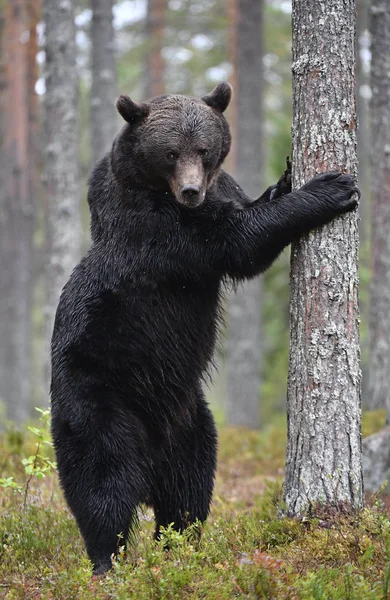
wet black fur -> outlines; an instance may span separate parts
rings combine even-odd
[[[211,361],[217,334],[222,282],[228,278],[238,281],[255,276],[267,269],[286,246],[304,233],[355,207],[353,177],[336,173],[320,175],[298,191],[290,193],[289,172],[256,201],[252,201],[229,175],[218,169],[230,146],[228,127],[221,111],[226,107],[230,93],[225,86],[221,95],[201,100],[172,96],[141,105],[130,105],[124,96],[118,109],[129,122],[114,143],[112,151],[96,167],[90,180],[89,199],[92,218],[92,247],[76,268],[62,293],[56,317],[52,346],[52,429],[62,487],[86,543],[87,550],[97,572],[103,572],[111,566],[110,556],[118,551],[118,534],[128,535],[135,527],[137,506],[143,502],[155,508],[156,528],[174,522],[179,529],[196,519],[204,521],[208,515],[216,465],[216,429],[202,390],[202,379]],[[178,204],[164,178],[164,171],[173,171],[165,156],[172,139],[183,156],[193,156],[199,141],[211,150],[204,167],[209,187],[204,202],[195,209]]]

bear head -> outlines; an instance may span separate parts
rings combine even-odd
[[[230,101],[232,90],[228,83],[220,83],[211,93],[198,99],[180,95],[164,95],[156,97],[145,103],[137,104],[124,94],[119,97],[116,104],[117,110],[127,123],[114,143],[111,163],[115,177],[123,181],[128,185],[154,190],[171,191],[177,202],[191,208],[198,206],[204,201],[207,189],[211,186],[222,163],[229,151],[231,140],[228,124],[223,114]]]

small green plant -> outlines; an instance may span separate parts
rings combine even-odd
[[[174,523],[170,523],[167,527],[162,527],[160,528],[158,544],[162,549],[172,549],[179,548],[185,544],[196,542],[198,542],[200,538],[201,528],[201,523],[198,521],[193,522],[195,523],[190,524],[188,528],[181,532],[176,530],[174,527]]]
[[[35,453],[27,458],[22,459],[22,463],[24,467],[25,472],[28,476],[24,489],[23,509],[26,508],[28,493],[31,481],[33,477],[40,479],[44,478],[52,469],[56,469],[56,465],[50,459],[41,449],[45,446],[52,446],[52,443],[50,433],[50,410],[36,407],[35,408],[40,414],[39,420],[43,425],[40,427],[36,427],[28,426],[28,428],[34,435],[36,439],[35,443],[36,449]]]
[[[23,491],[23,486],[14,481],[14,477],[10,476],[12,477],[4,478],[0,478],[0,487],[6,488],[7,489],[11,489],[16,493],[22,493]]]
[[[41,423],[40,427],[34,426],[27,426],[28,430],[34,435],[35,447],[35,452],[27,457],[22,458],[21,462],[27,478],[24,485],[14,480],[13,476],[4,478],[0,478],[0,487],[13,490],[14,493],[24,493],[23,502],[23,509],[26,509],[28,495],[31,482],[34,477],[38,479],[44,478],[47,474],[56,469],[56,465],[45,452],[44,448],[48,446],[51,447],[52,443],[50,433],[50,410],[35,407],[35,409],[40,415],[39,420]]]

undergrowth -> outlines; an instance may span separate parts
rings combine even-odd
[[[47,424],[42,414],[43,421],[22,433],[9,429],[0,438],[0,597],[8,600],[31,599],[53,600],[126,599],[221,599],[244,598],[306,600],[390,600],[390,529],[387,497],[378,494],[369,500],[365,509],[357,514],[313,518],[303,521],[279,517],[285,433],[284,424],[277,423],[262,433],[224,427],[220,433],[220,464],[211,514],[199,542],[195,530],[198,525],[181,535],[168,526],[158,543],[152,540],[153,515],[146,507],[140,513],[140,531],[136,545],[121,553],[111,572],[104,578],[91,578],[91,569],[77,527],[64,502],[54,468],[52,449],[47,443]],[[365,432],[370,433],[382,424],[383,415],[375,414],[365,418]]]

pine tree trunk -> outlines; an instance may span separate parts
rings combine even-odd
[[[49,362],[50,345],[55,313],[62,288],[80,257],[82,234],[81,228],[78,117],[78,82],[76,66],[76,56],[74,10],[73,2],[69,0],[58,2],[43,0],[46,44],[46,76],[45,113],[43,121],[45,139],[44,162],[44,183],[48,214],[47,229],[46,320],[46,357]],[[50,379],[48,365],[46,371],[46,380]]]
[[[146,30],[146,37],[147,49],[145,69],[145,81],[144,92],[145,98],[150,98],[164,93],[164,63],[162,54],[162,50],[164,39],[164,20],[167,0],[147,0]]]
[[[42,145],[40,133],[40,100],[35,88],[40,75],[37,57],[39,51],[38,36],[38,26],[42,17],[42,0],[29,0],[28,4],[29,18],[28,64],[28,99],[29,121],[29,159],[27,167],[29,171],[30,196],[34,204],[34,210],[38,215],[42,198],[42,190],[40,178],[40,173],[42,153]],[[39,321],[32,319],[31,328],[32,347],[31,352],[31,366],[32,406],[38,406],[42,404],[43,395],[41,370],[43,357],[42,350],[42,325]],[[33,269],[31,286],[30,309],[30,316],[39,310],[39,315],[43,316],[42,305],[36,297],[35,290],[42,289],[42,273],[40,267],[42,252],[42,245],[35,244],[33,250]]]
[[[234,89],[232,111],[233,131],[233,170],[238,182],[250,196],[257,197],[261,194],[263,163],[262,155],[263,133],[263,91],[264,87],[262,58],[263,54],[262,24],[263,20],[263,0],[231,0],[230,6],[231,36],[231,52],[234,69]],[[259,427],[260,392],[262,292],[262,279],[258,277],[239,286],[236,292],[230,295],[228,311],[228,335],[226,369],[226,419],[229,424]]]
[[[306,512],[317,503],[338,508],[357,509],[363,504],[361,444],[360,369],[358,287],[358,215],[355,211],[304,237],[292,247],[290,322],[291,335],[288,392],[288,441],[286,465],[285,496],[287,514],[298,515]],[[318,172],[338,170],[357,174],[355,96],[355,0],[293,0],[293,184],[296,189]]]
[[[10,268],[7,251],[7,201],[6,186],[8,170],[7,154],[5,144],[5,140],[7,124],[6,114],[7,106],[7,95],[8,87],[6,66],[7,62],[6,33],[6,17],[5,2],[0,5],[0,251],[2,268],[0,270],[0,408],[6,407],[10,401],[8,391],[10,384],[8,383],[7,372],[8,367],[7,362],[8,306],[9,300],[8,296]]]
[[[371,83],[372,95],[371,104],[372,150],[372,218],[371,231],[372,265],[371,298],[370,331],[370,407],[386,407],[390,416],[390,311],[389,307],[390,287],[390,4],[385,0],[371,0]]]
[[[369,11],[366,0],[357,0],[357,13],[356,76],[358,127],[357,135],[358,139],[359,184],[362,195],[362,199],[360,205],[360,213],[361,219],[359,226],[361,244],[367,240],[369,229],[369,222],[370,204],[369,200],[370,182],[370,140],[369,111],[367,98],[361,92],[361,87],[369,85],[369,79],[364,67],[364,63],[361,56],[361,47],[360,38],[365,35],[368,27],[368,13]]]
[[[8,407],[7,417],[19,423],[26,419],[31,408],[32,376],[31,370],[32,358],[32,301],[33,241],[36,208],[35,201],[35,162],[30,156],[34,149],[34,129],[29,127],[36,117],[36,108],[30,103],[32,99],[31,88],[34,72],[30,72],[29,58],[34,40],[30,35],[37,21],[32,19],[30,13],[31,3],[24,0],[15,0],[2,5],[3,17],[1,49],[2,58],[0,95],[1,99],[0,152],[0,199],[1,213],[0,228],[2,267],[0,271],[0,289],[1,293],[0,326],[1,345],[0,360],[0,398]]]
[[[369,104],[367,96],[367,91],[369,84],[369,75],[362,54],[365,48],[368,29],[369,6],[366,0],[357,0],[357,29],[356,52],[356,90],[358,125],[357,137],[358,143],[358,160],[359,186],[362,195],[359,207],[360,219],[359,223],[360,245],[362,249],[362,257],[364,262],[367,254],[365,250],[368,246],[370,223],[371,197],[370,189],[371,173],[370,165],[371,143],[371,136],[369,118]],[[362,408],[372,409],[372,398],[369,392],[369,361],[365,359],[362,363]],[[369,319],[369,299],[363,298],[360,305],[361,321],[368,323]],[[369,355],[369,340],[367,335],[367,339],[363,338],[361,346],[362,356]]]
[[[113,0],[91,0],[92,18],[91,32],[92,72],[91,100],[90,105],[91,140],[91,157],[93,165],[102,158],[111,145],[114,137],[119,129],[114,103],[117,93],[115,59],[115,45],[112,10]]]
[[[4,195],[6,176],[6,172],[4,168],[5,154],[4,141],[5,137],[6,123],[5,113],[6,107],[6,101],[5,92],[7,84],[6,78],[5,17],[5,11],[4,2],[0,6],[0,255],[2,259],[3,268],[0,271],[0,381],[2,382],[0,390],[0,409],[3,402],[6,407],[6,401],[4,385],[6,372],[6,317],[7,310],[6,301],[7,297],[6,292],[6,284],[7,268],[5,260],[5,254],[6,250],[4,237],[5,235],[5,195]]]

